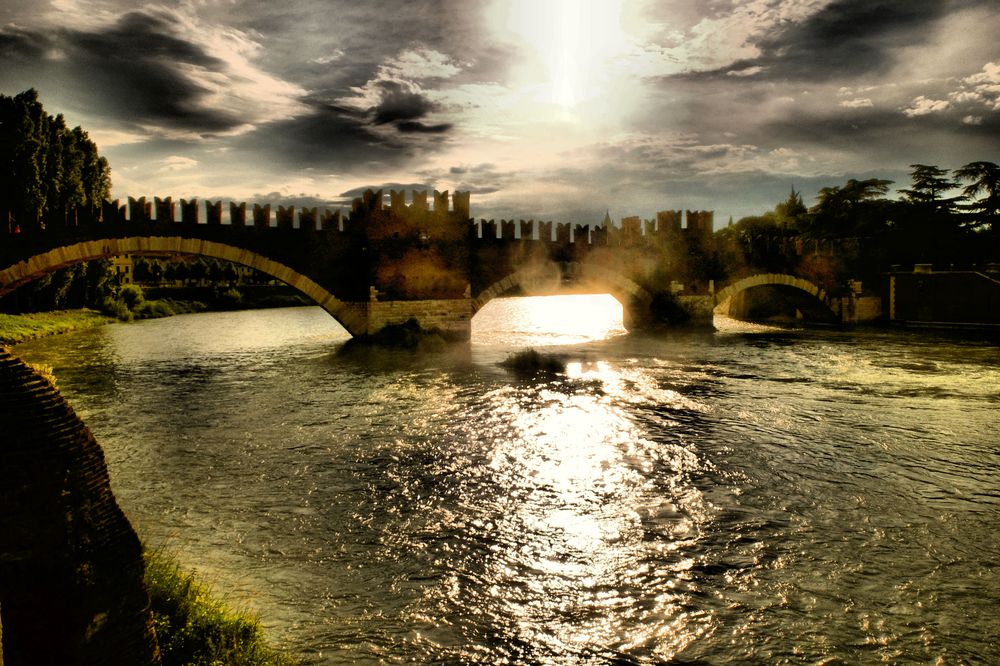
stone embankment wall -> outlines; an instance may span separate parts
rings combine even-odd
[[[933,272],[926,268],[918,271],[890,274],[888,292],[888,318],[890,322],[904,324],[958,326],[1000,326],[1000,273],[983,273],[971,271],[955,271]]]
[[[5,431],[0,444],[0,617],[3,639],[3,658],[7,666],[26,664],[94,664],[123,663],[139,665],[160,663],[148,597],[143,584],[143,563],[139,539],[117,504],[110,486],[103,452],[93,436],[51,382],[7,350],[0,347],[0,423]]]

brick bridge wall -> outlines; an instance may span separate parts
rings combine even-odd
[[[47,379],[0,347],[0,421],[5,429],[0,445],[0,622],[3,628],[3,658],[9,666],[20,664],[105,664],[112,655],[122,664],[156,664],[160,661],[147,594],[143,585],[143,562],[138,538],[113,497],[103,452],[91,433]]]

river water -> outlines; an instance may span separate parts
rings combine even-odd
[[[599,664],[694,663],[1000,663],[1000,435],[1000,348],[995,340],[910,332],[784,330],[720,322],[720,331],[623,335],[619,323],[575,321],[580,302],[498,300],[475,318],[473,344],[426,353],[339,350],[347,335],[317,308],[201,314],[95,329],[18,346],[18,354],[53,367],[61,389],[104,445],[117,498],[148,545],[174,552],[232,603],[260,612],[270,637],[312,664],[374,663]],[[497,364],[525,344],[563,356],[569,365],[563,375],[519,378]]]

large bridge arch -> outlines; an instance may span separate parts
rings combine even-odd
[[[135,236],[120,238],[111,238],[73,243],[40,253],[0,270],[0,296],[4,296],[18,287],[47,273],[79,262],[108,258],[118,255],[161,255],[178,254],[197,255],[230,261],[256,269],[296,289],[321,307],[353,335],[366,334],[367,319],[313,280],[285,265],[254,252],[221,242],[174,236]]]
[[[493,283],[474,297],[472,301],[472,312],[473,316],[491,300],[518,289],[528,295],[552,295],[576,293],[609,294],[621,303],[623,308],[623,324],[629,329],[639,327],[648,322],[653,297],[647,290],[628,278],[610,269],[585,263],[572,264],[572,288],[563,288],[563,280],[566,274],[566,267],[553,262],[523,267]]]
[[[764,286],[777,286],[794,289],[807,294],[820,304],[823,313],[829,317],[835,319],[839,318],[830,297],[824,289],[805,279],[787,274],[763,273],[741,279],[714,293],[714,305],[718,307],[738,294],[748,289]]]

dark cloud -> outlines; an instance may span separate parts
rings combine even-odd
[[[507,189],[516,182],[520,175],[518,171],[500,171],[493,163],[482,163],[474,165],[459,165],[451,166],[447,170],[422,172],[421,175],[429,181],[448,180],[454,182],[457,175],[462,178],[455,184],[455,190],[462,191],[467,191],[475,195],[482,195],[499,193]]]
[[[248,159],[256,159],[286,167],[345,170],[369,168],[379,166],[399,166],[412,160],[418,153],[417,147],[394,137],[373,131],[365,114],[333,104],[312,102],[307,112],[299,116],[262,125],[253,132],[236,138],[234,144],[237,150]]]
[[[450,123],[445,123],[430,125],[415,121],[405,121],[395,125],[400,132],[409,133],[442,134],[449,131],[454,126]]]
[[[101,32],[82,32],[64,31],[61,41],[70,52],[70,77],[88,88],[103,114],[141,125],[151,125],[203,133],[222,132],[238,126],[243,121],[237,116],[203,103],[211,91],[193,81],[182,69],[195,66],[218,72],[225,72],[226,64],[207,54],[202,47],[173,35],[176,26],[171,18],[148,13],[132,12],[123,16],[116,24]]]
[[[753,43],[762,51],[760,56],[735,62],[717,69],[686,74],[679,78],[708,79],[724,79],[733,84],[745,75],[748,80],[756,78],[819,81],[834,79],[848,80],[872,73],[883,73],[895,64],[899,48],[920,43],[926,39],[930,27],[954,8],[957,3],[946,0],[836,0],[802,21],[790,22],[759,38]]]
[[[283,194],[279,192],[272,192],[264,194],[254,194],[246,201],[254,203],[269,203],[273,206],[294,206],[298,209],[309,208],[317,208],[321,211],[328,208],[333,210],[345,204],[342,200],[336,198],[322,197],[315,195],[300,194],[296,195]],[[229,200],[236,201],[235,197]]]
[[[349,95],[351,89],[375,78],[379,66],[403,51],[428,47],[446,54],[466,66],[456,78],[460,80],[494,80],[509,63],[508,53],[484,39],[483,10],[493,0],[411,0],[404,2],[358,2],[354,0],[298,0],[293,3],[255,3],[252,10],[235,15],[226,4],[199,9],[207,17],[217,16],[220,23],[252,31],[267,45],[270,70],[286,79],[298,81],[311,90],[324,90],[341,97]],[[335,50],[343,52],[343,56],[329,62],[322,63]]]
[[[175,19],[167,15],[134,11],[123,15],[113,26],[98,32],[76,32],[68,30],[62,35],[62,41],[66,41],[91,57],[105,62],[136,61],[144,64],[162,62],[191,64],[217,70],[224,68],[224,62],[207,54],[202,47],[173,35],[178,27]]]
[[[948,11],[948,3],[941,0],[908,0],[904,3],[893,0],[840,0],[825,7],[805,21],[788,27],[773,39],[768,39],[759,44],[765,55],[752,64],[765,66],[770,75],[791,78],[848,78],[871,72],[882,72],[895,62],[894,50],[901,46],[917,43],[926,38],[926,30]]]
[[[50,40],[40,33],[24,30],[14,26],[9,26],[0,30],[0,61],[5,62],[13,61],[18,62],[28,61],[42,57],[50,45]]]
[[[455,175],[470,174],[496,174],[496,168],[494,164],[488,163],[482,163],[474,166],[453,166],[449,168],[449,174]]]
[[[405,89],[402,83],[395,81],[379,81],[377,85],[381,98],[379,104],[373,109],[374,115],[373,121],[376,125],[389,123],[397,121],[412,121],[425,117],[435,106],[422,95]]]
[[[912,162],[941,162],[957,166],[981,156],[1000,153],[1000,114],[987,115],[976,125],[963,123],[962,111],[954,110],[908,118],[897,110],[850,110],[844,109],[823,114],[794,115],[762,125],[756,138],[806,151],[812,148],[830,149],[863,156],[867,163],[904,164]]]
[[[91,112],[134,126],[148,125],[204,133],[225,131],[241,124],[241,118],[203,103],[211,91],[193,81],[183,70],[193,65],[213,71],[223,71],[226,64],[207,54],[201,46],[175,36],[176,26],[169,16],[131,11],[106,29],[88,32],[62,28],[46,32],[0,31],[0,57],[7,62],[20,59],[35,59],[34,68],[41,81],[59,87],[61,93],[85,102]],[[53,54],[47,61],[39,62],[38,57]]]
[[[361,196],[369,189],[375,191],[382,190],[387,202],[390,190],[403,191],[407,192],[408,198],[411,191],[426,192],[431,193],[436,189],[433,184],[423,183],[409,183],[385,182],[380,184],[355,188],[341,193],[339,196],[341,199],[349,202],[355,198]]]

